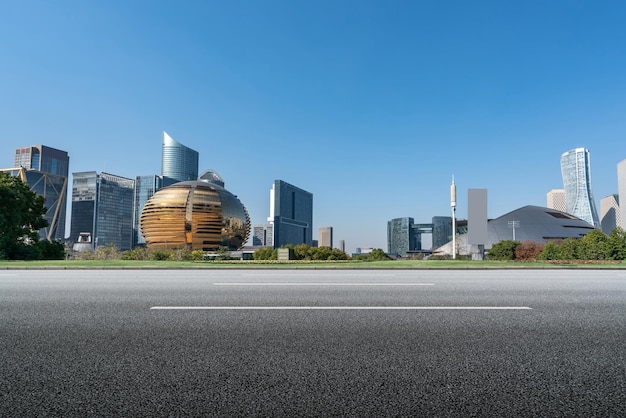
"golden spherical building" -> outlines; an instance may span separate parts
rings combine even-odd
[[[177,183],[159,190],[150,198],[144,207],[140,220],[140,229],[148,248],[187,248],[195,250],[211,251],[225,246],[232,250],[237,250],[244,246],[250,234],[250,218],[244,206],[237,197],[225,189],[223,181],[213,170],[207,170],[195,181],[188,181]]]

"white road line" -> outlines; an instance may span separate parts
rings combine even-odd
[[[434,283],[331,283],[333,282],[327,283],[322,282],[314,283],[281,282],[221,282],[212,284],[216,286],[434,286]]]
[[[529,307],[517,306],[155,306],[150,308],[152,310],[533,310]]]

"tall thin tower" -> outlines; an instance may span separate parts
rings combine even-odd
[[[561,154],[561,168],[565,193],[567,213],[577,217],[587,222],[597,228],[601,228],[592,192],[589,150],[582,148],[577,148]]]
[[[172,138],[165,132],[163,132],[162,163],[162,176],[169,177],[178,181],[193,181],[197,180],[198,174],[199,156],[198,152],[179,143]]]

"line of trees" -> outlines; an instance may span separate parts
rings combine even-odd
[[[496,243],[487,253],[487,260],[518,260],[523,261],[538,260],[542,261],[561,260],[626,260],[626,232],[618,226],[608,236],[597,228],[579,239],[569,238],[559,241],[553,241],[546,243],[540,243],[529,241],[522,242],[507,240]]]
[[[288,248],[293,250],[293,255],[296,260],[334,260],[346,260],[349,258],[347,254],[339,249],[327,247],[312,247],[305,244],[297,244],[299,245],[288,244],[280,248]],[[256,250],[253,255],[254,260],[278,260],[278,250],[270,247],[265,247]]]

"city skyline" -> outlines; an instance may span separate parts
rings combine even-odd
[[[106,172],[129,178],[160,173],[162,131],[199,153],[199,170],[215,169],[248,209],[253,224],[264,224],[267,217],[267,190],[275,179],[282,179],[314,194],[314,234],[320,226],[333,225],[335,240],[345,240],[348,254],[357,247],[385,249],[387,220],[411,216],[418,224],[449,213],[449,181],[453,174],[459,191],[457,218],[467,218],[466,189],[488,188],[490,219],[526,205],[545,206],[546,191],[563,187],[558,157],[568,149],[589,148],[593,162],[591,178],[596,206],[603,197],[617,193],[617,164],[626,158],[623,147],[626,82],[626,58],[624,53],[626,5],[619,2],[576,4],[570,2],[507,4],[488,1],[450,4],[361,2],[321,2],[298,4],[274,0],[241,8],[238,3],[173,5],[147,2],[88,4],[9,1],[1,19],[4,64],[0,71],[0,133],[5,156],[1,166],[10,168],[14,149],[38,143],[69,152],[71,172]]]

